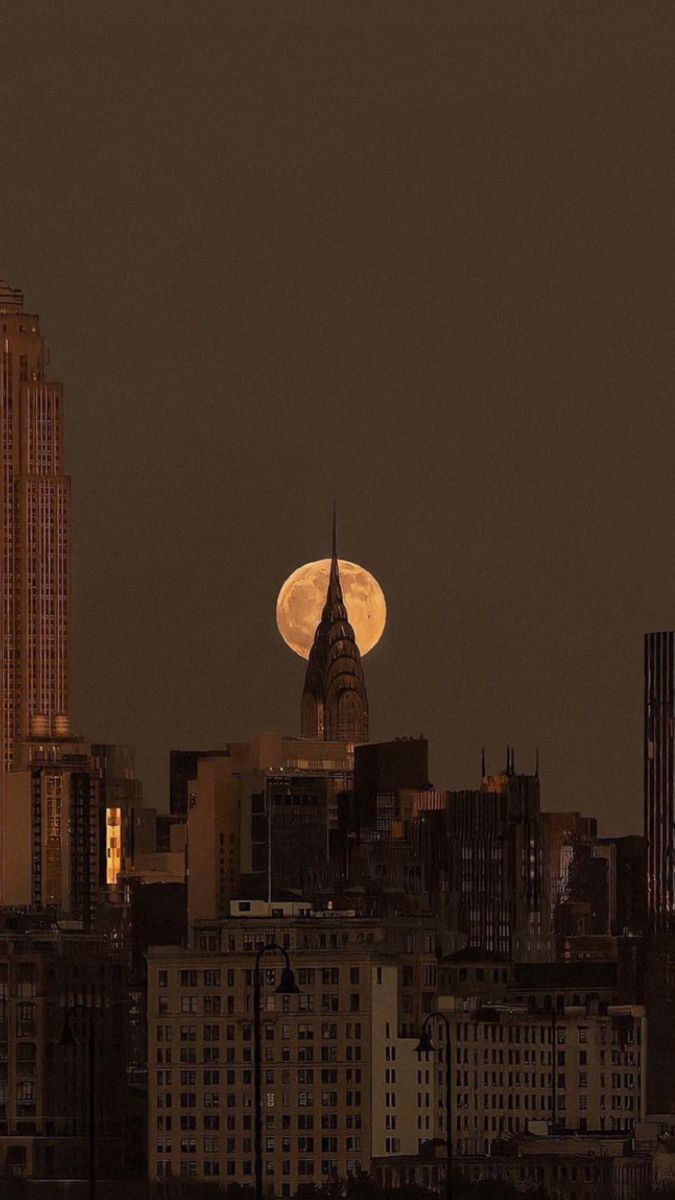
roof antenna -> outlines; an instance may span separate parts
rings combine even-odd
[[[539,754],[539,747],[537,744],[536,748],[535,765],[535,778],[539,778],[540,771]]]
[[[336,502],[333,500],[332,536],[332,558],[337,559],[337,537],[336,506]]]
[[[486,766],[485,753],[485,749],[483,746],[481,753],[481,773],[483,781],[486,777]]]

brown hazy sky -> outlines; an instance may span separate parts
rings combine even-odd
[[[501,768],[507,739],[517,746],[517,765],[530,768],[541,744],[544,804],[598,813],[605,833],[641,828],[641,638],[646,629],[675,627],[674,480],[674,286],[675,7],[671,1],[475,0],[240,0],[0,0],[0,253],[7,273],[42,317],[55,374],[66,383],[68,462],[74,485],[75,547],[74,707],[78,728],[90,738],[137,743],[149,800],[163,804],[168,748],[217,745],[266,728],[297,732],[303,668],[275,633],[277,587],[295,566],[329,552],[330,501],[339,500],[340,552],[374,571],[387,594],[391,619],[384,641],[366,660],[374,738],[423,732],[430,738],[436,786],[474,786],[484,743],[490,768]]]

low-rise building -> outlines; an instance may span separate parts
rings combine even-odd
[[[499,1151],[488,1158],[467,1158],[459,1161],[458,1168],[463,1175],[474,1181],[498,1181],[510,1184],[525,1192],[541,1189],[560,1200],[595,1200],[599,1193],[612,1196],[614,1200],[635,1200],[644,1195],[652,1180],[652,1160],[648,1154],[635,1153],[631,1137],[593,1133],[592,1134],[523,1135],[500,1146]]]

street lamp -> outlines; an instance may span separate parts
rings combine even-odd
[[[85,1004],[76,1004],[69,1009],[66,1015],[64,1026],[59,1039],[59,1045],[66,1048],[72,1048],[82,1045],[86,1038],[88,1054],[88,1111],[87,1128],[88,1150],[88,1200],[95,1200],[96,1190],[97,1133],[96,1128],[96,1045],[93,1010]],[[83,1014],[85,1027],[84,1037],[77,1037],[72,1026],[72,1019],[75,1013]]]
[[[445,1073],[446,1095],[445,1109],[446,1135],[446,1200],[452,1200],[452,1183],[451,1179],[452,1165],[452,1087],[451,1064],[451,1024],[447,1015],[443,1012],[435,1010],[425,1017],[419,1042],[415,1049],[418,1059],[424,1054],[435,1053],[436,1048],[429,1033],[433,1021],[441,1022],[445,1028]]]
[[[285,961],[279,984],[275,989],[275,993],[284,995],[297,994],[301,991],[296,984],[288,953],[285,948],[276,943],[272,942],[261,947],[256,956],[254,975],[254,1076],[255,1098],[255,1194],[256,1200],[263,1200],[262,1141],[262,1127],[261,1012],[260,962],[265,953],[281,953]]]

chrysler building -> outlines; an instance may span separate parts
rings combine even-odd
[[[368,742],[368,703],[361,658],[342,593],[337,552],[335,515],[334,513],[332,552],[329,582],[324,607],[309,656],[301,707],[301,724],[302,736],[321,740],[359,743]]]

